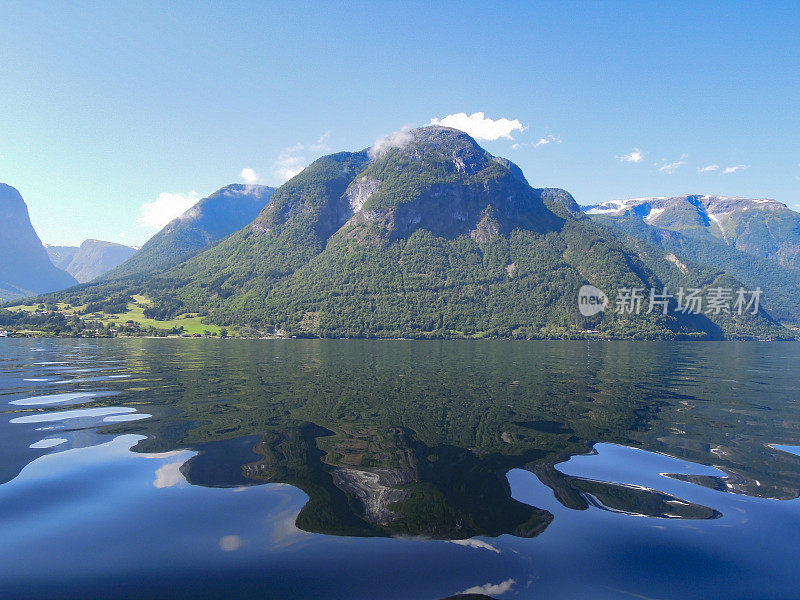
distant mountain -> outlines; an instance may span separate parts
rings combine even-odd
[[[746,253],[775,261],[782,266],[800,269],[800,214],[788,208],[785,204],[769,199],[756,199],[708,195],[687,195],[672,197],[647,197],[613,201],[582,207],[587,214],[617,217],[635,217],[654,227],[693,234],[703,233],[721,240],[726,244]]]
[[[233,184],[222,188],[213,194],[201,200],[182,215],[168,224],[151,238],[141,249],[123,264],[109,272],[105,277],[111,279],[160,272],[193,256],[253,221],[269,200],[275,189],[269,186]]]
[[[592,219],[607,226],[616,228],[627,236],[629,247],[636,246],[630,240],[637,240],[662,251],[665,256],[675,256],[687,261],[693,261],[729,274],[750,289],[761,288],[763,292],[762,304],[772,316],[782,322],[795,326],[800,326],[800,305],[796,302],[800,291],[800,269],[781,266],[777,261],[756,256],[739,250],[720,239],[702,232],[664,229],[650,225],[636,217],[611,217],[595,214]]]
[[[79,246],[63,246],[44,244],[47,253],[53,265],[62,270],[66,271],[68,266],[75,255],[78,252]]]
[[[729,317],[686,316],[673,311],[668,314],[617,315],[610,310],[587,319],[578,312],[577,290],[587,282],[610,292],[621,287],[661,288],[666,279],[707,287],[719,282],[724,273],[683,264],[679,267],[659,250],[643,244],[635,252],[625,245],[622,234],[587,220],[567,191],[532,188],[516,165],[486,152],[466,133],[443,127],[427,127],[405,133],[400,142],[358,152],[342,152],[320,158],[280,188],[251,224],[183,263],[125,288],[109,283],[107,293],[145,293],[155,301],[150,311],[162,318],[183,312],[199,312],[218,324],[246,324],[260,331],[297,335],[391,337],[574,337],[591,328],[618,337],[706,337],[780,335],[781,330],[765,312],[745,322]],[[95,287],[83,291],[96,296],[100,290]]]
[[[771,200],[713,196],[690,195],[674,197],[652,197],[613,201],[583,207],[588,215],[598,222],[619,229],[627,235],[669,254],[723,271],[752,289],[758,287],[763,290],[763,304],[774,318],[791,325],[800,325],[800,307],[796,301],[800,292],[800,263],[797,256],[800,215],[778,202]]]
[[[77,283],[74,278],[52,264],[45,249],[31,224],[27,207],[20,193],[14,188],[5,184],[0,184],[0,301],[9,301],[37,294],[66,288]]]
[[[83,242],[80,247],[58,246],[52,246],[46,245],[47,252],[55,266],[68,272],[80,283],[88,282],[102,275],[126,261],[137,252],[135,248],[111,242],[89,239]]]

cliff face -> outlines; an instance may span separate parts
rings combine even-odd
[[[48,256],[47,252],[30,221],[27,206],[19,192],[14,188],[5,184],[0,184],[0,301],[8,301],[35,294],[59,290],[78,283],[71,275],[55,267]]]

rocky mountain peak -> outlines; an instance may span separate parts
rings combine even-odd
[[[378,140],[367,150],[352,153],[344,152],[322,157],[277,190],[272,201],[252,224],[251,231],[258,235],[278,235],[286,227],[310,228],[322,243],[341,230],[343,235],[365,238],[405,236],[420,228],[448,237],[474,232],[491,205],[494,215],[492,231],[509,231],[517,226],[539,230],[551,227],[555,216],[543,206],[540,193],[530,187],[518,166],[506,159],[494,157],[465,132],[444,126],[429,126],[393,133]]]
[[[393,163],[399,163],[397,167],[415,161],[437,161],[449,171],[471,175],[484,169],[491,164],[493,157],[476,143],[473,138],[463,131],[448,127],[433,125],[396,133],[381,139],[370,149],[370,153],[378,163],[390,156]],[[382,148],[388,146],[387,150],[376,154],[375,147]]]
[[[430,126],[394,134],[377,142],[368,152],[371,159],[365,167],[349,184],[345,192],[349,213],[339,212],[347,236],[372,238],[377,230],[384,239],[409,235],[417,229],[426,229],[445,238],[465,234],[483,240],[517,228],[545,230],[553,226],[557,218],[543,205],[541,191],[531,188],[519,167],[506,159],[492,156],[465,132],[448,127]]]

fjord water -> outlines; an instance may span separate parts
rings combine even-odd
[[[233,340],[8,340],[0,353],[0,597],[49,598],[86,597],[436,599],[471,590],[499,598],[799,598],[800,458],[800,345],[739,343],[584,342]]]

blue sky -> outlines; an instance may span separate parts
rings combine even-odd
[[[485,149],[519,163],[533,185],[565,187],[583,204],[634,196],[698,193],[770,197],[800,208],[800,9],[790,3],[531,3],[521,7],[508,3],[370,3],[66,3],[7,2],[0,4],[0,180],[19,189],[27,201],[34,226],[45,243],[76,244],[89,237],[141,245],[166,217],[224,185],[250,179],[273,185],[323,153],[364,148],[386,133],[459,114],[483,113],[488,121],[472,118]]]

